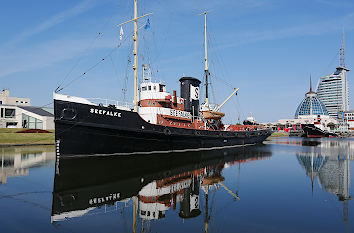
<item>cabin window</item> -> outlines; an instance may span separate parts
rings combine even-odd
[[[160,84],[159,87],[159,91],[162,92],[163,92],[163,85]]]
[[[154,86],[154,91],[156,91],[156,86]]]
[[[147,90],[146,86],[143,86],[142,89],[142,91],[146,91]]]
[[[148,86],[148,90],[151,91],[151,86]]]

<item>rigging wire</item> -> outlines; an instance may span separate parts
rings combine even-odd
[[[210,65],[214,71],[213,76],[214,80],[216,80],[223,85],[227,86],[228,88],[232,88],[235,86],[231,82],[228,77],[225,73],[226,70],[227,72],[227,67],[222,57],[217,51],[216,40],[214,34],[212,34],[208,33],[213,30],[208,29],[210,30],[207,31],[208,44],[210,48],[213,59],[211,59]],[[238,95],[236,95],[236,98],[237,104],[235,104],[235,98],[232,98],[234,108],[233,106],[232,108],[234,112],[235,110],[236,116],[238,116],[238,123],[240,123],[240,116],[241,114],[243,119],[244,117],[243,111],[241,105],[242,104],[240,104]],[[220,65],[221,69],[217,69]],[[226,79],[224,78],[222,77],[226,77]],[[210,28],[210,24],[209,27]]]
[[[55,93],[57,93],[69,86],[74,82],[83,77],[89,72],[95,68],[103,62],[105,61],[105,59],[109,57],[115,51],[121,47],[123,43],[127,40],[128,36],[126,36],[123,41],[118,44],[119,45],[110,50],[111,51],[107,54],[100,60],[90,67],[84,72],[80,75],[71,80],[69,83],[61,87],[62,86],[58,86],[56,90],[55,89]]]
[[[338,57],[339,55],[339,51],[337,51],[337,52],[330,62],[327,66],[326,70],[323,71],[320,76],[321,77],[326,76],[324,75],[329,72],[325,71],[330,69],[330,68]]]
[[[102,37],[103,33],[103,32],[107,26],[111,21],[115,13],[116,12],[112,12],[112,13],[105,23],[102,26],[97,34],[92,40],[89,44],[87,48],[83,51],[83,55],[76,61],[64,78],[59,84],[56,90],[55,89],[55,93],[60,87],[67,79],[80,63],[83,59],[84,57],[84,53],[85,55],[87,51],[91,50],[94,45],[98,39]]]

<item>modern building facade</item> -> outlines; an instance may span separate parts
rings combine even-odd
[[[25,106],[31,106],[30,99],[28,98],[10,97],[10,91],[6,89],[0,92],[0,104],[7,105]]]
[[[349,95],[347,77],[347,72],[350,70],[341,66],[337,67],[335,72],[330,75],[321,78],[317,90],[317,94],[319,99],[323,102],[327,109],[330,116],[337,117],[339,112],[349,111]]]
[[[39,129],[50,130],[54,129],[54,118],[53,114],[39,107],[25,106],[0,105],[0,128],[18,128]]]
[[[10,97],[10,93],[9,90],[4,90],[0,92],[0,128],[18,128],[39,129],[50,130],[54,129],[54,116],[51,109],[47,108],[36,107],[30,106],[30,99],[26,98]]]
[[[347,76],[347,72],[350,71],[345,65],[345,57],[344,34],[344,30],[343,33],[342,45],[340,49],[340,65],[336,69],[336,71],[331,74],[321,78],[319,84],[317,88],[317,93],[319,98],[325,105],[328,111],[330,116],[337,117],[340,112],[344,112],[349,110],[349,96]]]

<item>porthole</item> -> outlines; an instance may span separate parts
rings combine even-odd
[[[157,105],[155,104],[157,103],[153,102],[153,106]]]
[[[172,125],[172,122],[170,122],[170,125]]]
[[[191,127],[190,123],[189,125],[188,123],[188,127]]]

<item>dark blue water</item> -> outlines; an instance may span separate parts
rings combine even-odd
[[[308,140],[297,138],[280,138],[269,141],[266,145],[219,151],[136,156],[132,157],[97,158],[56,160],[53,147],[43,147],[0,148],[1,163],[0,178],[0,232],[312,232],[354,232],[353,219],[354,204],[350,194],[353,189],[351,182],[354,154],[354,139],[334,139]]]

